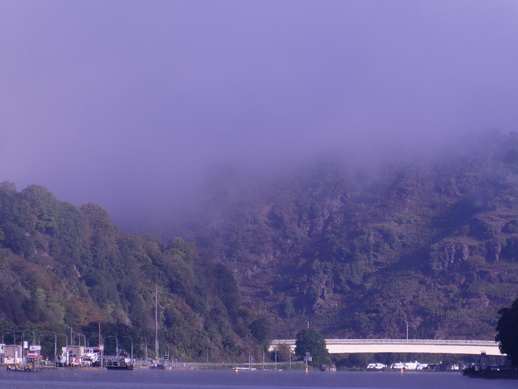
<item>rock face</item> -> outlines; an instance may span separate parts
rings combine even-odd
[[[463,264],[469,258],[470,252],[468,244],[459,242],[446,241],[433,248],[430,254],[430,261],[434,266],[435,269],[440,270],[457,270],[461,269]]]

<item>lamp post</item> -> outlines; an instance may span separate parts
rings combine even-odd
[[[58,333],[56,333],[56,339],[60,337],[61,336],[65,337],[66,345],[65,343],[66,355],[66,362],[68,365],[69,360],[68,349],[69,342],[68,337],[66,334]],[[56,365],[57,363],[57,358],[56,360]]]
[[[25,334],[23,330],[15,330],[15,332],[17,332],[21,333],[21,343],[20,341],[21,349],[21,355],[23,361],[25,358],[24,348],[25,338]]]
[[[409,340],[409,328],[408,321],[404,321],[406,322],[406,339]]]
[[[95,337],[97,338],[98,342],[98,349],[100,353],[100,363],[102,368],[103,366],[103,359],[104,343],[102,334],[98,333],[93,333],[87,337],[87,344],[89,348],[90,346],[90,338]]]
[[[86,338],[87,340],[87,347],[90,347],[90,340],[92,337],[96,337],[96,339],[99,339],[99,337],[97,333],[95,333],[90,335]]]
[[[83,337],[84,344],[83,344],[86,348],[86,337],[83,333],[75,332],[72,331],[71,333],[73,337],[72,343],[73,343],[74,345],[76,336],[77,336],[78,340],[79,338],[78,345],[81,346],[81,337]]]
[[[88,347],[94,347],[94,345],[90,346],[90,339],[93,337],[95,337],[97,341],[99,347],[104,343],[102,334],[94,333],[93,333],[87,337],[87,343]],[[95,342],[94,343],[95,345]]]
[[[242,338],[247,345],[248,353],[248,359],[249,369],[251,365],[251,355],[250,346],[248,342],[248,339],[251,335],[251,333],[249,333],[243,338]]]
[[[21,353],[21,357],[23,361],[24,357],[24,350],[23,346],[24,340],[24,332],[21,330],[13,330],[14,333],[16,338],[16,333],[20,332],[19,333],[21,334],[20,339]],[[18,352],[16,347],[15,350],[15,358],[16,358],[20,357],[17,355]],[[16,342],[14,340],[13,345],[16,346]]]
[[[133,338],[130,336],[123,336],[123,338],[129,338],[131,342],[131,349],[130,356],[133,363]]]
[[[34,331],[29,329],[24,329],[22,330],[25,335],[25,332],[31,332],[33,336],[32,338],[32,342],[34,346],[36,343],[36,336]]]
[[[110,338],[115,338],[115,356],[119,355],[118,354],[118,340],[116,336],[110,335],[109,336],[105,336],[104,339],[105,341]]]
[[[21,335],[20,339],[21,341],[20,346],[21,344],[23,348],[23,343],[25,339],[24,332],[21,330],[15,330],[15,333],[18,333],[18,331]]]
[[[43,331],[43,335],[44,333],[53,334],[54,336],[54,362],[56,366],[57,364],[57,333],[53,331]],[[41,335],[40,337],[40,343],[41,341]]]
[[[5,333],[10,332],[14,333],[13,334],[13,345],[16,344],[16,334],[15,330],[11,329],[6,329],[8,330],[4,330],[4,332],[2,334],[2,343],[5,343],[4,338]]]

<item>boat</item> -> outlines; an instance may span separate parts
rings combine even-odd
[[[156,363],[152,363],[150,367],[150,369],[154,369],[165,370],[165,364],[163,363],[158,362]]]
[[[99,348],[97,348],[90,347],[85,349],[83,354],[81,358],[81,366],[99,366],[101,357],[100,358],[101,352]]]
[[[19,364],[7,364],[6,367],[7,371],[26,372],[38,372],[42,370],[42,368],[31,363],[23,365]]]
[[[133,364],[132,360],[125,355],[124,357],[118,357],[111,359],[107,359],[106,362],[105,367],[109,370],[133,370]]]
[[[380,363],[370,363],[367,365],[367,369],[370,370],[379,370],[386,369],[387,367],[387,365]]]
[[[398,363],[392,363],[394,364],[390,365],[390,369],[402,370],[405,369],[405,364],[401,362],[396,362]]]
[[[474,378],[497,378],[518,379],[518,367],[506,366],[487,366],[487,356],[485,352],[482,352],[479,361],[475,364],[470,365],[462,370],[462,374],[469,377]]]
[[[133,370],[133,360],[126,354],[122,355],[124,356],[118,356],[106,360],[105,367],[109,370]]]
[[[499,378],[512,379],[518,379],[518,368],[505,366],[490,366],[483,368],[479,368],[481,367],[473,365],[463,369],[462,374],[469,377],[474,378],[480,378],[495,379]]]

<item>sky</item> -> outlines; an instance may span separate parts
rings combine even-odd
[[[179,211],[194,206],[215,167],[229,166],[273,172],[315,155],[336,152],[352,155],[364,162],[384,156],[422,153],[447,145],[456,136],[495,129],[505,132],[518,130],[518,2],[514,0],[315,0],[155,1],[116,0],[0,0],[0,181],[13,181],[20,191],[30,184],[45,185],[58,199],[79,205],[93,201],[107,209],[114,220],[138,230],[149,218],[174,218]]]

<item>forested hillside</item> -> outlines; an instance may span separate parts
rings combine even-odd
[[[0,183],[0,325],[4,328],[24,328],[65,332],[71,327],[87,334],[96,333],[97,323],[102,322],[103,332],[152,341],[154,334],[154,294],[158,289],[160,341],[182,359],[233,358],[245,351],[247,342],[264,343],[268,340],[270,322],[276,337],[292,337],[308,325],[321,331],[326,337],[405,337],[407,326],[410,338],[494,338],[498,309],[509,304],[518,296],[518,136],[491,133],[470,145],[438,158],[386,165],[380,170],[367,169],[332,157],[289,173],[257,177],[226,171],[214,175],[199,214],[183,224],[177,235],[182,237],[164,241],[151,235],[127,234],[113,225],[106,211],[92,203],[80,207],[59,201],[44,187],[33,185],[19,191],[9,182]]]
[[[128,350],[130,346],[122,343],[124,337],[132,337],[135,341],[135,351],[142,355],[143,338],[147,339],[151,356],[154,349],[155,311],[155,290],[159,301],[159,338],[163,353],[167,351],[184,360],[206,358],[208,354],[222,360],[240,355],[243,345],[242,338],[250,332],[248,327],[255,318],[240,307],[240,296],[232,273],[223,265],[210,261],[198,251],[194,245],[177,238],[165,244],[152,236],[128,235],[114,227],[106,211],[93,203],[79,207],[58,200],[42,186],[30,186],[20,192],[8,181],[0,184],[0,329],[29,328],[40,334],[45,330],[69,334],[69,328],[88,336],[96,333],[100,321],[103,335],[119,336],[122,346]]]
[[[276,336],[292,337],[309,323],[329,337],[406,337],[407,324],[410,338],[476,338],[493,339],[498,309],[509,304],[518,296],[518,139],[516,134],[504,135],[489,133],[438,158],[419,159],[403,164],[388,164],[374,171],[331,159],[307,167],[304,171],[256,184],[246,183],[247,179],[225,178],[235,186],[222,186],[220,181],[215,182],[204,212],[207,216],[191,230],[199,247],[203,247],[214,258],[226,264],[236,272],[244,303],[263,313],[269,312],[275,322]]]

